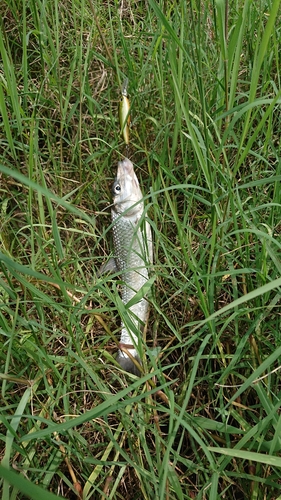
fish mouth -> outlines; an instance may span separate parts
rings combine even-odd
[[[126,179],[132,182],[132,186],[133,192],[137,193],[139,190],[139,183],[135,173],[133,163],[127,158],[125,158],[125,159],[119,162],[118,161],[117,175],[116,179],[122,183],[122,182],[126,183]]]
[[[132,177],[133,177],[134,173],[134,167],[132,162],[127,158],[125,158],[125,159],[119,162],[118,163],[117,173],[117,177],[121,176],[123,177],[128,175]]]

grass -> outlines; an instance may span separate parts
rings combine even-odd
[[[1,391],[0,434],[0,488],[2,500],[70,498],[133,499],[281,499],[280,420],[280,360],[281,356],[280,311],[281,268],[280,259],[281,178],[280,123],[281,82],[279,44],[281,27],[280,0],[191,2],[93,2],[81,0],[58,2],[4,0],[1,4],[0,61],[0,239],[0,364]],[[154,236],[155,261],[152,270],[151,309],[146,338],[144,374],[140,379],[124,374],[114,360],[120,328],[119,280],[111,276],[97,277],[96,271],[112,252],[110,208],[110,190],[118,159],[128,156],[136,166]],[[128,77],[132,113],[131,140],[128,149],[120,138],[117,109],[123,77]]]

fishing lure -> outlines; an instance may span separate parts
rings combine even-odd
[[[128,89],[128,78],[126,78],[123,83],[121,93],[121,98],[119,106],[119,119],[121,131],[123,137],[126,144],[127,146],[129,143],[129,135],[130,115],[129,117],[130,109],[130,102],[128,98],[127,87]]]

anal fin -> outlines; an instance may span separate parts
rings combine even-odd
[[[119,271],[118,270],[118,269],[115,258],[113,257],[106,262],[107,263],[102,264],[96,274],[98,278],[99,277],[103,274],[107,273],[107,272],[111,273]]]

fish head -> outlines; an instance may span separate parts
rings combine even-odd
[[[143,210],[142,194],[137,177],[136,176],[132,162],[128,159],[125,158],[124,160],[118,163],[117,175],[113,185],[112,190],[114,209],[118,214],[125,212],[124,216],[130,217],[141,214]]]

